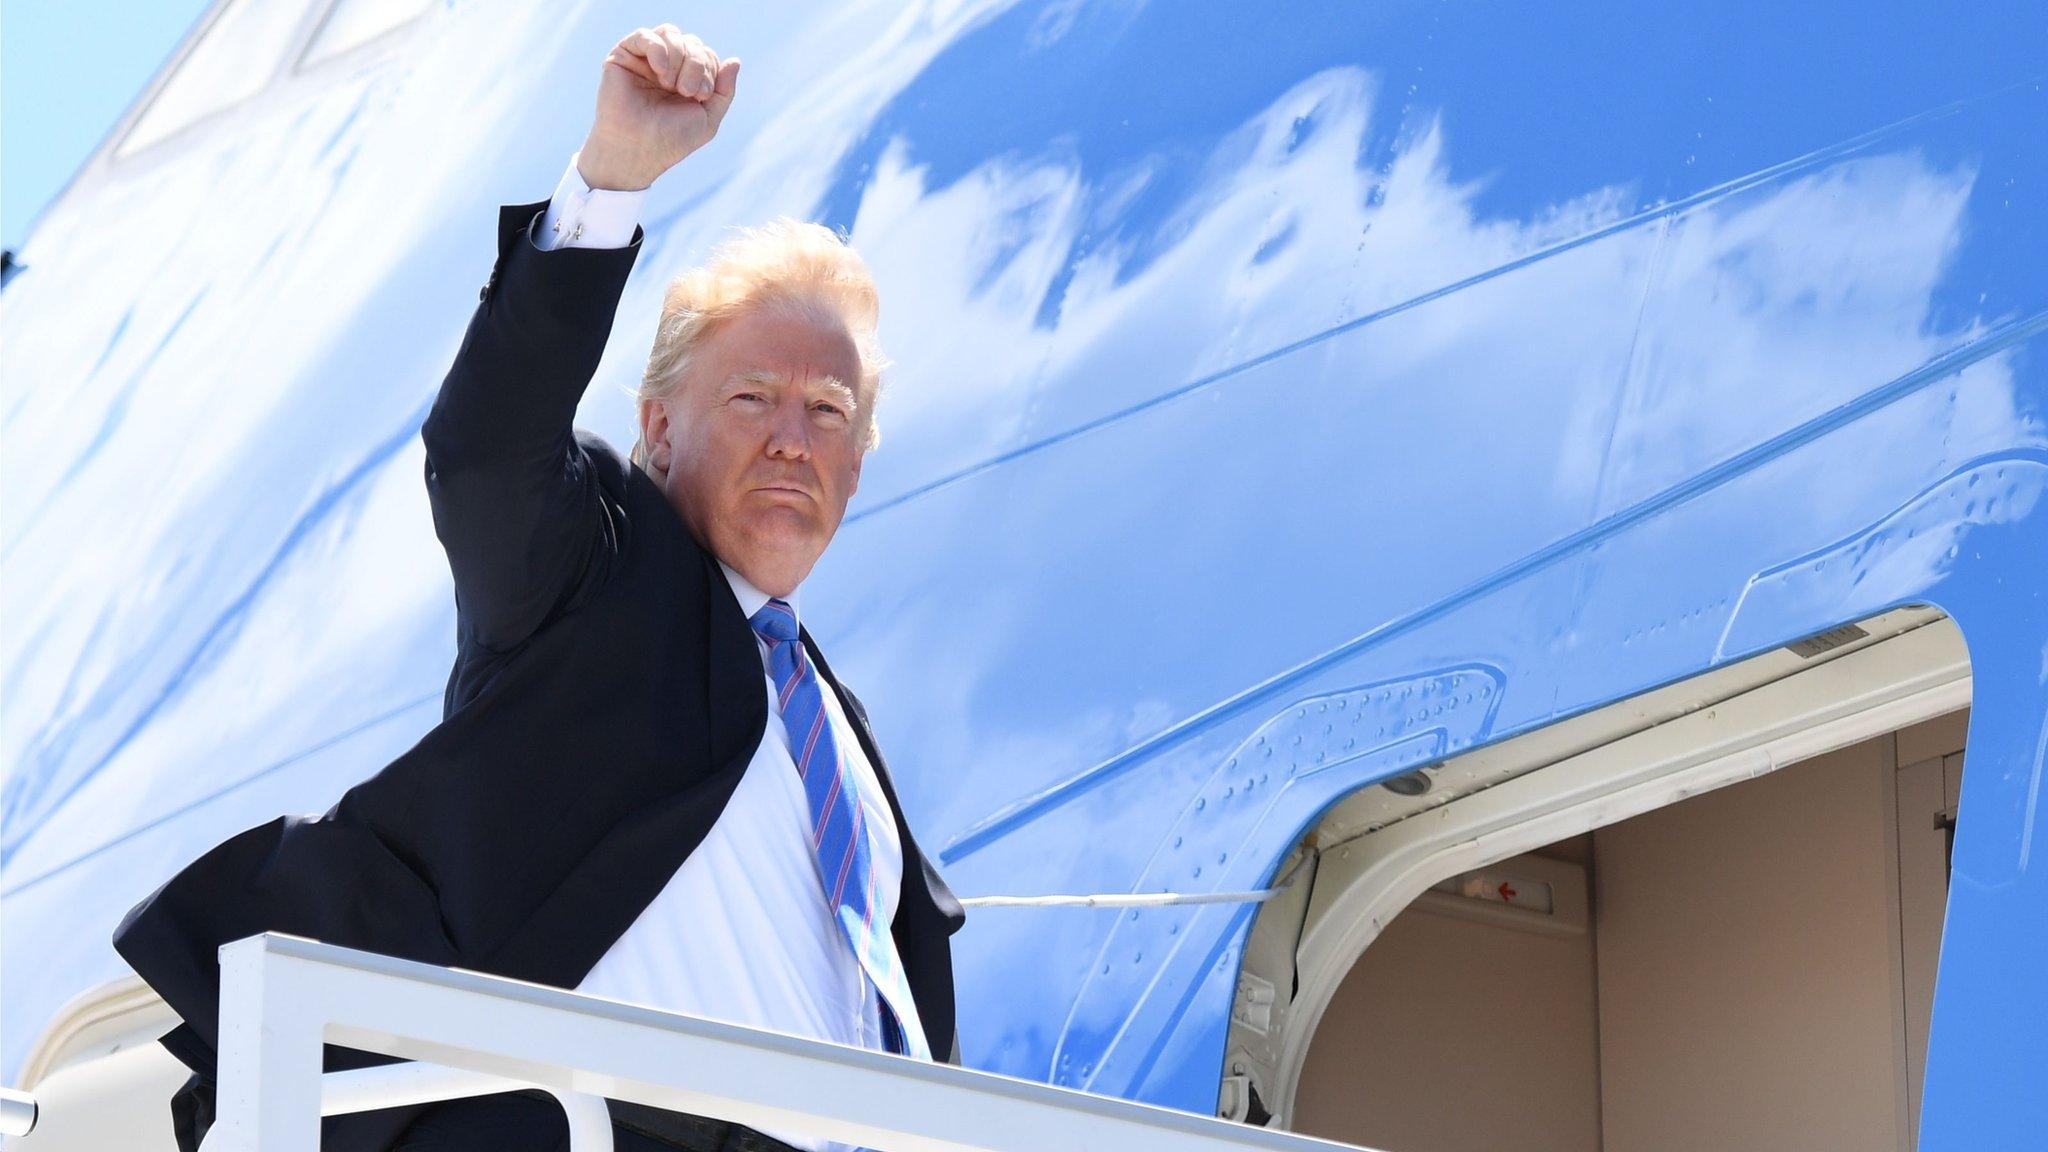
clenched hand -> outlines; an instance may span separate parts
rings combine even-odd
[[[723,59],[699,38],[665,22],[657,27],[635,29],[616,44],[603,62],[595,119],[578,158],[579,173],[591,188],[644,189],[671,167],[712,139],[733,99],[741,60]]]

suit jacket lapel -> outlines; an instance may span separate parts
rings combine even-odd
[[[762,682],[762,665],[757,639],[716,559],[707,550],[700,551],[709,593],[706,600],[709,659],[707,686],[712,758],[718,763],[751,759],[770,718]]]

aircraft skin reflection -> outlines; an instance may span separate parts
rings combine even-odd
[[[1939,604],[1969,638],[1977,698],[1959,830],[1920,1147],[1999,1147],[2042,1127],[2048,994],[2030,972],[2048,941],[2048,881],[2032,854],[2048,827],[2048,602],[2041,593],[2048,303],[2043,16],[2018,2],[1944,14],[1605,4],[1569,12],[1059,1],[706,12],[701,33],[750,65],[726,132],[650,198],[645,246],[579,422],[620,445],[664,284],[735,225],[785,211],[845,227],[881,280],[890,372],[877,451],[839,538],[805,588],[806,607],[889,747],[905,809],[961,894],[1258,889],[1316,815],[1360,786],[1902,603]],[[595,60],[646,5],[453,4],[118,161],[100,156],[42,217],[0,307],[11,382],[5,421],[0,836],[0,1081],[12,1081],[42,1025],[68,997],[124,973],[106,940],[121,912],[206,846],[280,812],[319,811],[435,723],[452,648],[453,601],[420,486],[419,425],[488,271],[493,205],[545,196],[582,129]],[[966,1064],[1211,1112],[1249,905],[977,909],[955,941]]]

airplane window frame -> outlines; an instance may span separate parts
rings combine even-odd
[[[96,154],[81,168],[78,183],[83,184],[111,168],[123,172],[139,171],[179,154],[196,141],[245,115],[267,97],[275,97],[337,70],[351,68],[397,48],[425,25],[427,16],[445,7],[435,1],[424,4],[417,13],[359,43],[315,57],[311,53],[336,12],[349,0],[307,0],[290,35],[285,38],[271,70],[260,84],[239,98],[210,109],[140,144],[131,143],[164,96],[234,6],[237,0],[218,0],[196,23]]]
[[[317,72],[337,62],[373,54],[395,42],[409,31],[416,31],[433,11],[446,6],[442,0],[424,0],[412,14],[353,44],[317,56],[313,54],[337,15],[348,5],[366,2],[366,0],[329,0],[294,55],[289,71],[293,76]]]

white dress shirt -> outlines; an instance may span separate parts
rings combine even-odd
[[[885,1047],[875,993],[826,899],[811,844],[809,804],[790,752],[775,685],[768,671],[768,645],[756,635],[769,721],[744,775],[712,828],[657,895],[576,987],[580,992],[877,1050]],[[534,238],[540,247],[618,247],[630,242],[643,193],[588,189],[572,160]],[[874,910],[877,924],[892,924],[900,896],[902,849],[891,808],[834,691],[819,679],[827,720],[863,805],[881,904]],[[751,618],[770,598],[721,561],[720,566],[744,614]],[[812,1152],[849,1152],[852,1145],[786,1132],[767,1134]],[[802,619],[795,592],[784,598]]]
[[[560,247],[623,247],[630,243],[641,213],[646,190],[591,189],[583,180],[578,167],[580,152],[573,154],[550,202],[545,216],[535,238],[537,245],[544,250]]]

